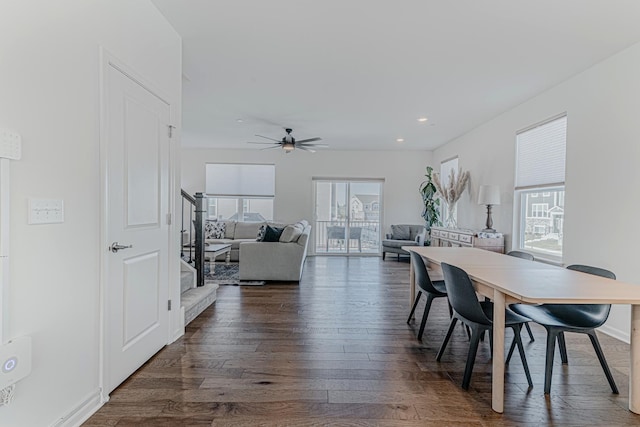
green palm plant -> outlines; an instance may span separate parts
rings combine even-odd
[[[419,191],[423,200],[424,208],[421,215],[425,221],[425,227],[429,233],[432,225],[439,225],[439,209],[440,199],[435,197],[437,191],[432,179],[433,168],[431,166],[427,166],[425,176],[428,178],[420,184]],[[430,239],[426,242],[430,243]]]

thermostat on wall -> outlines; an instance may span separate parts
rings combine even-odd
[[[17,382],[31,373],[31,337],[20,337],[8,342],[9,343],[0,346],[0,390],[5,388]]]

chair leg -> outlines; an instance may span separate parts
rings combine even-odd
[[[597,356],[599,360],[603,370],[606,376],[613,393],[615,394],[619,394],[619,392],[614,379],[609,368],[595,332],[595,330],[592,330],[587,333],[591,341]]]
[[[409,324],[414,314],[416,308],[418,304],[420,298],[422,294],[422,291],[418,291],[418,292],[409,316],[407,320],[408,325]]]
[[[552,375],[554,357],[555,349],[555,344],[558,332],[551,329],[547,329],[546,361],[545,362],[545,377],[544,394],[550,394],[550,391]]]
[[[453,310],[451,305],[447,297],[448,308],[449,310],[450,318],[454,317],[453,316]]]
[[[517,345],[525,372],[529,386],[529,388],[533,388],[533,384],[530,373],[523,345],[521,338],[521,329],[522,329],[521,325],[517,325],[513,328],[514,330],[514,341]]]
[[[564,332],[560,331],[557,336],[557,339],[560,352],[561,358],[563,364],[568,364],[568,358],[565,339],[564,334]]]
[[[383,251],[382,254],[382,260],[384,261],[385,260],[385,256],[386,252]]]
[[[514,340],[511,345],[506,359],[505,361],[505,365],[508,365],[510,361],[514,351],[516,347],[516,341]]]
[[[534,342],[535,340],[534,335],[533,337],[532,331],[530,327],[529,323],[525,323],[524,325],[525,325],[527,331],[530,338],[530,342]]]
[[[400,255],[398,252],[397,259],[398,263],[400,260]]]
[[[440,361],[446,347],[451,337],[454,328],[458,319],[454,316],[451,320],[450,325],[444,340],[442,343],[440,348],[437,354],[436,361]]]
[[[418,336],[418,340],[421,341],[430,309],[432,302],[434,298],[432,294],[428,293],[427,294],[427,299],[419,331]]]
[[[471,340],[464,373],[462,387],[463,389],[468,390],[476,356],[479,343],[479,336],[480,334],[477,328],[472,328],[472,338]]]

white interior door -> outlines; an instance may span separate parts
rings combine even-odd
[[[107,250],[105,298],[106,302],[105,325],[105,390],[108,394],[167,343],[169,318],[168,307],[168,252],[169,231],[166,219],[169,196],[169,170],[168,157],[170,106],[164,101],[117,69],[109,65],[105,77],[106,162],[107,176],[106,236],[109,245],[116,243],[128,248]]]

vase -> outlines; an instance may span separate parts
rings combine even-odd
[[[444,224],[446,228],[457,228],[456,212],[457,204],[458,203],[454,203],[450,204],[447,204],[446,215],[445,219]]]

